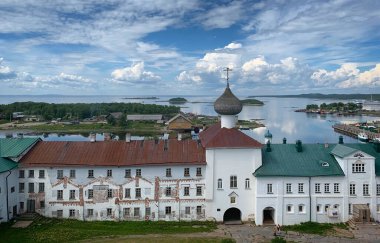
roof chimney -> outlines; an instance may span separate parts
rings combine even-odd
[[[96,134],[94,133],[90,133],[89,138],[90,136],[90,142],[93,142],[91,143],[96,142]]]
[[[129,133],[127,133],[125,139],[125,140],[128,144],[131,140],[131,134]]]
[[[266,150],[267,152],[271,152],[271,146],[269,145],[271,145],[270,141],[267,141],[266,146]]]
[[[182,134],[180,133],[178,133],[178,141],[181,141],[182,139]]]
[[[302,150],[302,144],[301,140],[297,140],[296,143],[296,148],[297,152],[302,152],[303,148]]]
[[[287,140],[284,136],[283,140],[283,144],[286,144]]]
[[[339,144],[344,144],[343,140],[343,136],[340,135],[339,138]]]

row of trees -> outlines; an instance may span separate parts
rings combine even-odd
[[[0,105],[0,113],[3,118],[10,118],[13,112],[22,112],[26,115],[37,115],[41,116],[46,120],[52,120],[53,118],[72,119],[83,119],[95,116],[106,115],[112,112],[122,112],[128,114],[161,114],[165,115],[177,113],[179,112],[180,108],[175,106],[167,106],[152,104],[128,103],[90,103],[88,104],[84,103],[56,104],[37,102],[17,102],[10,104],[6,104]]]
[[[346,103],[346,104],[341,102],[335,103],[336,102],[328,104],[324,103],[320,104],[322,105],[313,104],[307,105],[306,108],[308,110],[316,110],[335,111],[354,111],[362,109],[362,105],[360,104],[350,103]]]

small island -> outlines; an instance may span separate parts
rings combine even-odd
[[[183,104],[187,102],[187,100],[185,98],[181,97],[175,97],[177,98],[173,98],[169,99],[169,103],[174,104]]]
[[[245,105],[249,105],[260,106],[265,104],[261,101],[256,99],[251,98],[249,99],[245,99],[241,100],[242,104]]]
[[[316,113],[321,114],[333,114],[337,113],[338,115],[359,114],[362,110],[362,106],[361,104],[349,103],[345,103],[347,104],[340,102],[336,103],[331,103],[329,104],[323,103],[320,105],[315,104],[311,104],[307,105],[305,109],[296,110],[296,112]]]

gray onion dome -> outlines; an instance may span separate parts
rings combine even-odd
[[[240,113],[242,109],[242,104],[240,100],[233,94],[229,87],[229,85],[227,82],[227,86],[224,92],[214,103],[214,109],[218,114],[223,115],[236,115]]]

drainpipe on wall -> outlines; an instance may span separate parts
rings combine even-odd
[[[311,215],[312,211],[311,206],[312,205],[311,198],[311,177],[309,177],[309,220],[311,223]]]
[[[9,174],[6,177],[6,205],[7,211],[6,209],[7,215],[7,221],[9,221],[9,202],[8,187],[8,178],[11,174],[12,173],[11,170],[8,170]]]

